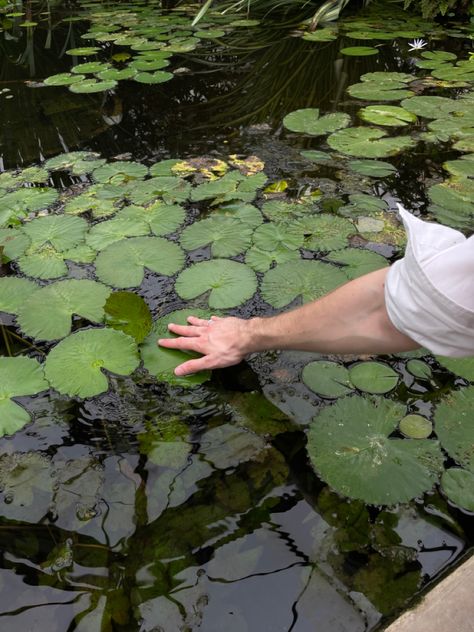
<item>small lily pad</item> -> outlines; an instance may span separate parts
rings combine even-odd
[[[294,111],[284,117],[283,124],[288,130],[312,135],[316,136],[323,135],[348,126],[351,120],[349,115],[344,113],[332,113],[320,117],[318,108],[308,108]]]
[[[390,163],[378,160],[350,160],[347,165],[351,170],[365,176],[379,178],[384,178],[391,175],[397,171],[395,167]]]
[[[365,392],[375,394],[383,394],[392,390],[397,386],[400,375],[388,365],[380,362],[360,362],[350,367],[349,372],[349,378],[353,385],[358,389]]]
[[[387,260],[382,256],[372,251],[355,248],[346,248],[329,254],[324,258],[334,263],[338,263],[343,265],[342,270],[347,276],[348,279],[353,279],[371,272],[388,266]]]
[[[377,48],[366,46],[355,46],[351,47],[347,47],[340,50],[340,53],[347,56],[370,56],[378,54],[379,50]]]
[[[137,367],[139,363],[137,348],[134,339],[120,331],[106,328],[79,330],[65,338],[50,351],[45,363],[45,375],[52,387],[62,394],[84,398],[93,397],[109,389],[108,380],[102,369],[118,375],[130,375]]]
[[[110,68],[110,64],[101,62],[87,62],[85,63],[79,64],[71,68],[71,72],[75,74],[87,74],[98,73],[107,69]]]
[[[357,114],[365,121],[379,125],[388,126],[392,127],[403,126],[413,123],[417,121],[416,115],[403,108],[398,106],[382,105],[372,105],[361,109]]]
[[[158,346],[156,341],[160,338],[177,337],[168,330],[168,323],[174,323],[183,325],[187,324],[187,317],[191,314],[200,318],[206,319],[210,318],[211,313],[207,311],[198,309],[185,309],[172,312],[156,321],[151,332],[141,348],[141,355],[146,369],[160,381],[165,381],[173,385],[186,386],[193,386],[204,382],[210,379],[211,371],[203,371],[191,375],[178,377],[174,373],[174,369],[180,364],[190,359],[200,357],[197,353],[181,351]]]
[[[112,80],[104,81],[98,81],[95,79],[85,79],[81,81],[74,83],[69,86],[69,90],[72,92],[81,94],[102,92],[113,89],[117,86],[117,81]]]
[[[432,375],[432,371],[430,366],[425,362],[421,360],[417,359],[412,359],[407,362],[406,367],[409,373],[418,378],[427,380],[431,379]]]
[[[432,424],[430,420],[420,415],[415,414],[411,414],[404,417],[399,424],[399,428],[402,434],[408,438],[415,439],[426,439],[432,434]]]
[[[387,133],[383,130],[370,127],[352,127],[335,132],[328,137],[327,141],[330,147],[345,154],[352,156],[368,158],[378,158],[392,156],[411,148],[415,145],[415,141],[408,136],[403,136],[387,137]]]
[[[306,365],[303,370],[302,377],[303,382],[313,391],[319,395],[326,398],[336,398],[347,394],[353,391],[353,387],[349,379],[349,374],[347,369],[342,365],[338,363],[330,361],[315,361]]]
[[[77,83],[81,82],[85,80],[85,76],[66,72],[67,73],[61,73],[47,77],[44,81],[44,84],[48,86],[68,86]]]
[[[149,84],[157,84],[162,83],[168,81],[174,77],[172,73],[164,71],[158,70],[152,73],[150,72],[138,72],[135,76],[134,74],[133,80],[140,83]]]
[[[175,286],[175,290],[180,297],[186,300],[190,300],[210,291],[208,298],[208,304],[211,309],[224,309],[238,306],[252,297],[257,288],[257,279],[254,271],[247,265],[226,259],[217,259],[193,264],[178,275]]]
[[[77,47],[79,48],[74,48],[67,50],[66,49],[66,54],[73,56],[87,56],[92,55],[100,51],[100,47]]]

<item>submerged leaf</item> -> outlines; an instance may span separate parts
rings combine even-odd
[[[144,299],[140,296],[132,292],[120,291],[109,295],[104,305],[105,321],[108,326],[114,329],[122,331],[135,339],[137,343],[141,343],[150,332],[152,325],[152,318],[150,310]]]
[[[442,470],[444,460],[437,441],[426,439],[413,440],[390,438],[404,412],[404,406],[392,401],[377,398],[349,397],[341,398],[334,404],[323,409],[313,421],[308,434],[308,451],[311,463],[320,476],[338,493],[376,505],[391,505],[401,502],[407,502],[432,488]]]

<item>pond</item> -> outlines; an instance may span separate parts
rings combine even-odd
[[[69,5],[38,2],[2,6],[0,246],[3,250],[0,281],[0,493],[1,585],[0,629],[95,632],[264,631],[370,631],[382,628],[473,548],[474,431],[470,422],[474,396],[474,359],[435,358],[425,350],[390,356],[326,356],[301,352],[262,352],[233,368],[177,379],[172,370],[188,355],[158,349],[155,340],[188,315],[272,315],[322,295],[347,280],[387,265],[403,255],[406,236],[395,214],[397,201],[418,215],[472,234],[474,227],[474,149],[472,23],[437,23],[378,5],[315,30],[275,15],[260,20],[210,11],[193,27],[196,7],[160,7],[160,3],[88,3]]]

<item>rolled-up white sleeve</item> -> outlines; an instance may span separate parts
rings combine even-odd
[[[474,355],[474,236],[468,239],[460,232],[445,226],[420,220],[399,205],[399,212],[408,235],[408,241],[404,258],[393,264],[387,275],[385,287],[385,301],[388,315],[395,328],[435,354],[457,357]]]

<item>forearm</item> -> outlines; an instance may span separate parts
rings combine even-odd
[[[389,353],[417,348],[419,345],[397,330],[390,321],[385,308],[384,293],[384,285],[387,269],[382,269],[359,278],[348,283],[319,299],[294,310],[269,318],[257,318],[247,321],[248,335],[247,346],[249,352],[271,349],[296,349],[338,354],[363,353]]]

